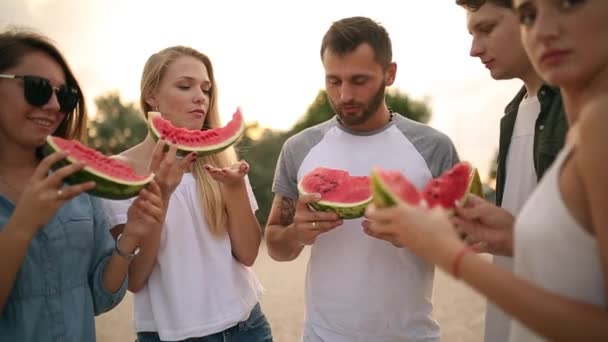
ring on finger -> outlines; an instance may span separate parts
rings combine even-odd
[[[59,199],[61,199],[63,195],[63,191],[64,190],[60,189],[58,191],[57,189],[56,196]]]
[[[316,229],[316,221],[313,221],[312,224],[312,228],[315,229]]]

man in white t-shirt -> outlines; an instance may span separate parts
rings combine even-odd
[[[402,171],[415,184],[421,188],[431,177],[437,177],[459,160],[450,138],[425,124],[418,123],[390,110],[385,103],[385,88],[393,84],[397,66],[392,60],[391,42],[386,29],[366,17],[353,17],[334,22],[324,37],[321,47],[321,57],[325,72],[327,96],[336,116],[318,125],[309,128],[289,138],[283,146],[278,162],[273,185],[274,199],[265,234],[269,255],[280,262],[296,259],[306,245],[312,247],[306,275],[306,312],[303,342],[399,342],[435,342],[440,340],[439,326],[431,316],[434,268],[405,248],[397,248],[388,242],[373,238],[364,233],[361,219],[339,220],[335,213],[310,211],[307,204],[317,200],[312,196],[298,196],[297,184],[304,175],[318,166],[345,170],[354,176],[368,176],[373,166]]]
[[[505,110],[505,116],[501,119],[497,180],[497,204],[506,209],[513,215],[517,214],[563,145],[567,127],[567,123],[560,95],[558,90],[546,85],[533,68],[523,47],[520,37],[518,16],[512,8],[511,0],[456,0],[457,4],[465,8],[467,12],[467,27],[473,38],[470,52],[471,56],[479,58],[496,80],[521,79],[525,84]],[[494,262],[512,271],[512,231],[500,232],[475,222],[459,222],[458,226],[467,236],[467,241],[482,251],[494,254]],[[486,314],[485,342],[505,342],[509,340],[510,318],[494,305],[489,302]],[[480,200],[471,200],[472,205],[479,213],[481,223],[489,219],[483,217],[485,203]]]

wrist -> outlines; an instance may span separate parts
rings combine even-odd
[[[245,184],[244,178],[239,179],[233,182],[227,183],[221,182],[221,187],[223,191],[229,193],[233,193],[242,191],[246,189]]]
[[[130,260],[138,254],[139,254],[140,249],[138,246],[139,240],[127,234],[123,233],[118,236],[115,243],[115,252],[120,256],[128,260]]]
[[[467,255],[471,254],[475,254],[474,250],[469,247],[470,246],[463,245],[453,256],[450,263],[448,271],[455,279],[459,279],[461,275],[461,270],[463,261]]]

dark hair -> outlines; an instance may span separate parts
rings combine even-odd
[[[359,16],[342,19],[333,23],[324,36],[322,42],[320,53],[322,59],[326,48],[335,53],[342,55],[352,52],[362,44],[366,43],[373,49],[375,61],[381,65],[386,70],[392,61],[392,47],[389,35],[385,28],[379,24],[368,18]]]
[[[473,12],[478,11],[481,7],[487,3],[490,3],[500,7],[511,9],[512,7],[512,0],[456,0],[456,4],[463,7],[468,10]]]
[[[68,139],[76,139],[83,140],[86,135],[86,127],[87,119],[85,102],[83,93],[71,70],[66,61],[53,42],[48,38],[40,34],[20,28],[13,28],[0,32],[0,72],[19,65],[24,57],[29,54],[35,52],[41,52],[46,54],[57,62],[61,67],[65,75],[66,83],[78,90],[79,97],[77,106],[72,113],[68,113],[63,121],[53,135]]]

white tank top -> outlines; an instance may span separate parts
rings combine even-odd
[[[572,147],[568,144],[562,150],[553,164],[546,173],[516,220],[514,242],[514,261],[516,274],[534,284],[555,294],[606,308],[603,275],[596,238],[583,229],[564,204],[559,187],[558,179],[562,165],[570,153]],[[511,327],[510,342],[544,341],[544,339],[530,331],[514,319]]]

